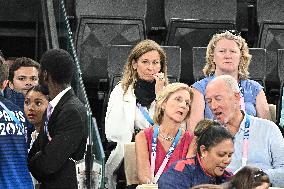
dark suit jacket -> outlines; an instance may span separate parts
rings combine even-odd
[[[75,95],[72,89],[65,93],[64,95],[60,100],[53,111],[48,123],[48,128],[49,134],[52,139],[51,141],[48,140],[46,132],[42,129],[38,137],[34,143],[28,155],[28,163],[30,171],[37,180],[41,182],[41,188],[61,188],[76,189],[77,187],[75,164],[70,158],[77,160],[83,159],[87,138],[87,115],[85,107]]]

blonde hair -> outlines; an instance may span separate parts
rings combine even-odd
[[[241,56],[238,71],[238,75],[239,79],[248,79],[249,75],[248,67],[249,67],[251,56],[249,53],[249,49],[247,44],[245,40],[240,36],[235,35],[228,31],[225,31],[225,32],[218,34],[213,35],[213,36],[209,43],[207,47],[206,56],[206,64],[203,69],[205,76],[209,76],[215,72],[216,66],[214,62],[213,63],[214,53],[217,42],[223,39],[232,40],[237,43],[239,50],[240,48]]]
[[[124,66],[123,77],[121,81],[122,87],[125,95],[130,85],[135,85],[133,84],[137,81],[138,75],[137,70],[134,70],[133,65],[133,61],[137,61],[142,55],[150,51],[154,50],[158,52],[160,56],[161,70],[159,70],[165,74],[166,84],[168,83],[167,76],[167,69],[166,54],[162,47],[154,41],[152,40],[144,40],[140,42],[131,50],[131,52],[128,57],[127,62]]]
[[[190,96],[190,105],[189,110],[185,118],[186,119],[190,116],[191,106],[192,101],[193,97],[193,93],[191,89],[187,84],[181,83],[171,83],[173,84],[168,84],[163,90],[158,97],[156,102],[155,111],[153,117],[154,123],[160,125],[163,119],[164,115],[164,111],[162,108],[162,104],[167,101],[172,94],[180,90],[185,90],[189,92]]]

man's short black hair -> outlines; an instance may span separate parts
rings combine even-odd
[[[13,82],[14,75],[17,70],[22,67],[35,67],[39,72],[40,66],[40,64],[34,60],[30,58],[25,57],[21,57],[14,60],[16,61],[10,66],[9,71],[9,78],[8,76],[9,81]]]
[[[42,57],[40,61],[42,71],[46,71],[51,77],[53,81],[59,84],[69,84],[71,83],[74,71],[74,62],[72,56],[66,51],[62,49],[53,49],[46,51],[42,56]]]

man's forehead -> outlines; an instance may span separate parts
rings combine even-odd
[[[15,70],[15,73],[22,74],[20,73],[25,73],[26,74],[27,73],[32,74],[36,73],[34,74],[38,74],[39,72],[39,70],[35,67],[20,67],[19,69]]]
[[[205,94],[216,95],[223,94],[228,89],[226,83],[222,80],[214,80],[210,82],[209,82],[207,86],[206,87]]]

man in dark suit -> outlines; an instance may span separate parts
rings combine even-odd
[[[74,160],[79,160],[83,158],[87,139],[87,115],[85,107],[75,95],[70,85],[74,70],[73,60],[69,53],[61,49],[52,49],[44,53],[40,61],[42,68],[40,75],[40,83],[44,86],[48,87],[51,101],[50,102],[47,109],[47,118],[46,123],[32,147],[29,153],[28,160],[29,168],[32,174],[41,184],[40,188],[61,188],[76,189],[77,187],[75,164]]]

